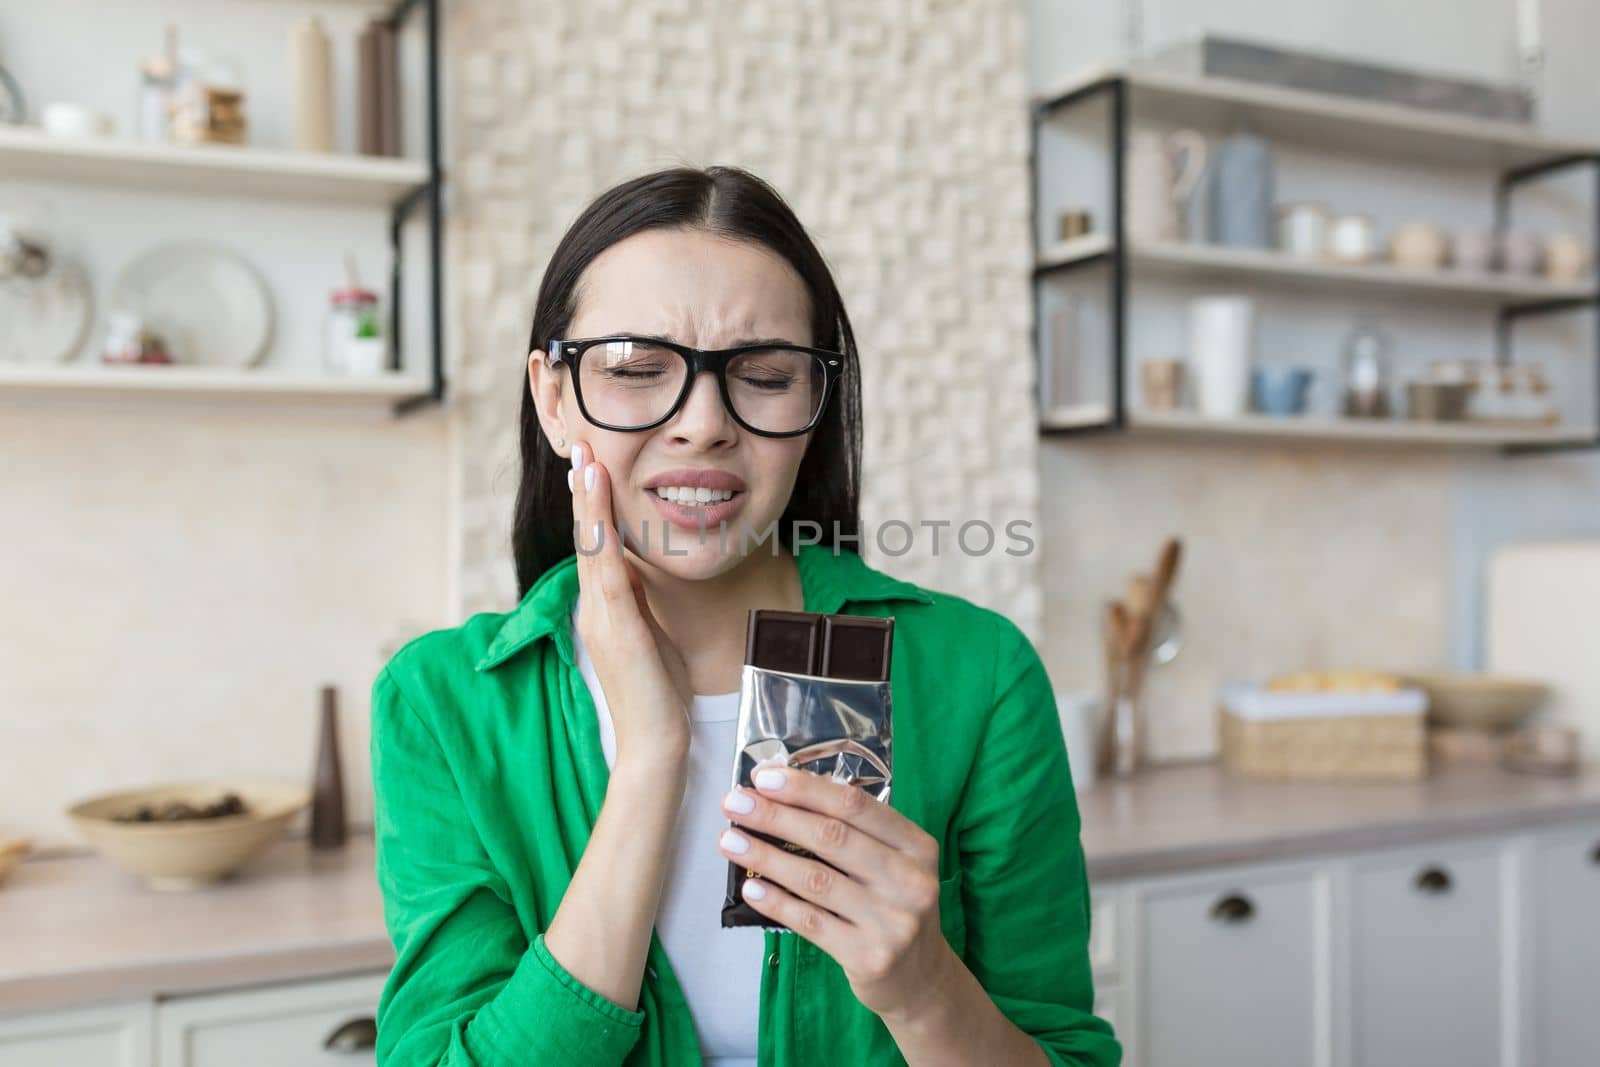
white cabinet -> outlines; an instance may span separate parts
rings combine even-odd
[[[1125,1067],[1590,1067],[1600,1059],[1600,823],[1585,820],[1516,833],[1463,837],[1272,865],[1242,865],[1093,886],[1095,925],[1091,946],[1099,1013],[1113,1021],[1126,1052]]]
[[[1494,1067],[1502,1062],[1507,1033],[1502,1015],[1509,991],[1503,950],[1507,917],[1501,881],[1509,875],[1512,856],[1507,846],[1492,843],[1413,850],[1356,861],[1351,878],[1350,934],[1352,1061],[1358,1065],[1449,1064],[1453,1067]]]
[[[1530,935],[1526,1005],[1531,1051],[1530,1067],[1562,1067],[1595,1062],[1600,1056],[1600,823],[1545,833],[1535,840],[1531,852]]]
[[[1319,1049],[1326,1043],[1329,897],[1327,876],[1303,868],[1238,870],[1197,880],[1184,879],[1151,886],[1135,893],[1137,957],[1135,1025],[1140,1062],[1150,1067],[1191,1067],[1198,1064],[1275,1067],[1321,1064]]]
[[[386,974],[375,973],[343,978],[316,980],[225,992],[0,1017],[0,1067],[349,1067],[376,1064],[371,1042],[376,1030],[371,1026]],[[325,1047],[331,1035],[343,1029],[343,1039],[332,1050]]]
[[[373,1019],[385,976],[380,974],[174,999],[163,1003],[157,1008],[157,1067],[350,1067],[375,1064],[375,1053],[357,1031],[369,1031],[363,1022]],[[325,1049],[327,1038],[348,1023],[349,1050]]]
[[[0,1018],[0,1067],[150,1067],[152,1060],[151,1004],[146,1000],[134,1003],[107,1005]]]

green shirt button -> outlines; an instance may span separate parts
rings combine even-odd
[[[776,951],[768,955],[767,964],[769,968],[775,968],[778,966],[779,956]]]

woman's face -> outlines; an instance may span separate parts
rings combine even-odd
[[[698,374],[682,407],[668,422],[644,432],[619,432],[597,428],[582,416],[566,368],[548,368],[542,352],[530,353],[530,383],[544,431],[551,441],[565,437],[564,457],[579,443],[610,473],[615,521],[632,535],[628,548],[657,570],[681,578],[703,579],[728,571],[739,564],[743,551],[771,552],[772,540],[754,543],[785,511],[811,434],[775,439],[747,432],[727,411],[713,374]],[[694,228],[640,232],[608,248],[591,262],[580,279],[569,339],[624,334],[658,337],[701,349],[727,348],[750,342],[779,340],[811,346],[810,300],[802,279],[786,261],[760,244],[723,238]],[[714,510],[704,539],[698,530],[698,514],[656,492],[710,471],[728,478],[734,497]],[[719,537],[718,522],[727,524],[726,547]],[[662,551],[663,532],[670,538],[670,556]],[[635,542],[648,534],[648,552]]]

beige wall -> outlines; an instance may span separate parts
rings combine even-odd
[[[1214,710],[1219,686],[1291,669],[1352,666],[1402,670],[1437,667],[1446,655],[1448,632],[1447,576],[1449,566],[1451,459],[1443,455],[1376,449],[1273,448],[1266,446],[1121,439],[1048,441],[1041,453],[1047,665],[1058,689],[1097,689],[1104,676],[1098,604],[1122,593],[1130,572],[1151,569],[1163,537],[1182,536],[1186,555],[1173,598],[1185,621],[1184,645],[1176,661],[1153,671],[1147,691],[1151,753],[1162,759],[1202,757],[1214,751]]]
[[[370,821],[367,770],[367,692],[386,651],[414,632],[443,623],[446,610],[447,471],[444,421],[436,412],[394,421],[385,408],[284,410],[269,403],[226,407],[139,397],[110,401],[33,401],[0,409],[0,489],[6,550],[0,564],[0,833],[29,833],[48,846],[78,843],[60,812],[72,800],[108,789],[164,781],[247,774],[309,782],[320,685],[339,686],[351,820]]]

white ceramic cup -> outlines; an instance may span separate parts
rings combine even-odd
[[[1326,253],[1330,216],[1327,207],[1318,201],[1282,205],[1277,212],[1277,243],[1279,250],[1296,258],[1319,259]]]
[[[1250,298],[1235,296],[1218,296],[1192,300],[1189,305],[1189,355],[1197,409],[1202,415],[1212,418],[1230,418],[1242,415],[1247,407],[1250,389],[1250,374],[1254,348],[1255,304]]]
[[[1328,239],[1328,256],[1338,262],[1357,264],[1371,262],[1377,255],[1377,241],[1375,224],[1370,216],[1359,214],[1347,214],[1335,218],[1329,226]]]
[[[1061,691],[1055,694],[1072,776],[1075,788],[1080,791],[1092,785],[1096,776],[1096,747],[1102,700],[1097,693]]]

